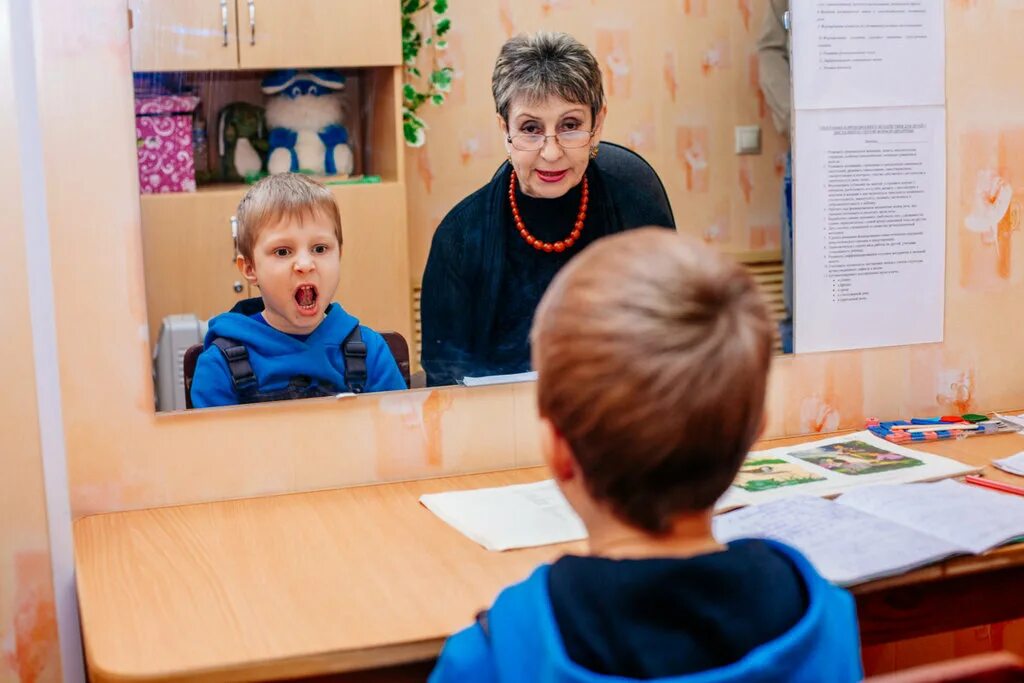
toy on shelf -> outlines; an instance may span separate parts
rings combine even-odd
[[[196,185],[193,143],[193,112],[200,103],[199,98],[189,94],[154,94],[137,96],[135,100],[136,130],[140,189],[143,193],[188,192],[195,191]]]
[[[340,94],[344,87],[345,78],[336,72],[328,70],[297,71],[292,69],[275,72],[262,81],[262,91],[270,97],[266,107],[266,120],[270,129],[267,171],[272,174],[290,171],[329,175],[347,175],[353,172],[353,155],[348,143],[348,132],[343,123],[343,109]]]
[[[946,416],[882,422],[874,418],[868,419],[865,426],[873,434],[893,443],[941,440],[1007,432],[1020,431],[1019,427],[998,419],[992,419],[980,414],[966,414],[961,416]]]
[[[225,181],[240,182],[254,179],[262,173],[265,159],[269,148],[264,108],[245,102],[233,102],[223,107],[218,114],[217,136],[220,179]]]

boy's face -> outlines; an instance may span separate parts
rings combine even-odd
[[[287,218],[278,223],[264,226],[255,240],[252,261],[239,256],[237,262],[239,270],[250,283],[259,287],[265,306],[263,314],[268,323],[277,330],[290,334],[309,334],[318,326],[334,296],[340,278],[340,246],[330,221],[320,214],[314,214],[301,221]]]

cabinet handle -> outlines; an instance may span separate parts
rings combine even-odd
[[[222,46],[227,47],[229,39],[228,32],[228,13],[227,0],[220,0],[221,19],[223,35],[223,39]]]
[[[255,45],[256,43],[255,37],[256,27],[256,13],[255,0],[247,0],[249,16],[250,30],[250,45]]]
[[[241,281],[235,281],[233,285],[233,291],[236,293],[242,293],[244,288],[244,287]]]

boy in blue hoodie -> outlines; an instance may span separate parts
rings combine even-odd
[[[331,395],[348,391],[357,393],[403,389],[407,386],[384,339],[332,301],[339,282],[342,234],[339,210],[329,189],[304,175],[287,173],[267,176],[249,190],[238,206],[238,269],[249,282],[260,289],[261,297],[242,301],[229,312],[212,318],[195,370],[191,390],[192,405],[197,408]]]
[[[563,557],[502,592],[474,625],[448,639],[430,681],[612,683],[636,680],[674,682],[857,681],[862,675],[855,607],[849,594],[824,580],[797,550],[779,543],[751,538],[722,545],[712,536],[712,507],[727,489],[762,427],[766,381],[772,354],[772,322],[753,281],[740,267],[698,242],[661,229],[642,229],[602,239],[586,249],[558,273],[537,310],[531,335],[542,429],[542,446],[550,471],[589,532],[589,555]]]

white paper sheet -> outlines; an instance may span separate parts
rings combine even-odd
[[[1024,476],[1024,451],[1009,457],[992,461],[993,466],[1006,472],[1019,476]]]
[[[796,0],[791,3],[792,53],[795,105],[796,109],[820,109],[854,107],[880,107],[945,104],[945,56],[944,2],[937,0],[906,0],[899,2],[879,2],[875,0]]]
[[[928,533],[972,553],[979,553],[1007,542],[1024,534],[1024,497],[1001,493],[952,481],[942,481],[934,483],[897,486],[874,486],[857,489],[844,494],[836,500],[837,504],[891,520],[922,533]]]
[[[945,113],[941,106],[900,109],[872,109],[797,112],[795,156],[795,349],[798,353],[934,342],[942,341],[945,288]]]
[[[840,585],[849,585],[904,572],[962,552],[956,546],[940,539],[926,535],[852,508],[823,499],[800,496],[747,508],[716,517],[713,521],[714,535],[721,542],[751,537],[773,539],[795,547],[803,553],[824,577]]]
[[[537,375],[536,371],[532,371],[522,373],[476,377],[467,376],[462,379],[465,386],[481,386],[512,383],[518,382],[533,381],[537,380]]]
[[[551,479],[535,483],[422,495],[419,500],[423,505],[456,530],[489,550],[500,551],[581,540],[587,537],[586,528]],[[729,509],[748,504],[741,491],[729,490],[716,504],[715,510]]]
[[[1024,415],[1012,415],[995,413],[996,418],[1008,424],[1016,427],[1021,431],[1017,432],[1024,435]]]
[[[584,539],[588,536],[585,528],[552,479],[537,483],[422,495],[419,501],[445,522],[469,538],[489,550],[496,551],[537,546]]]

